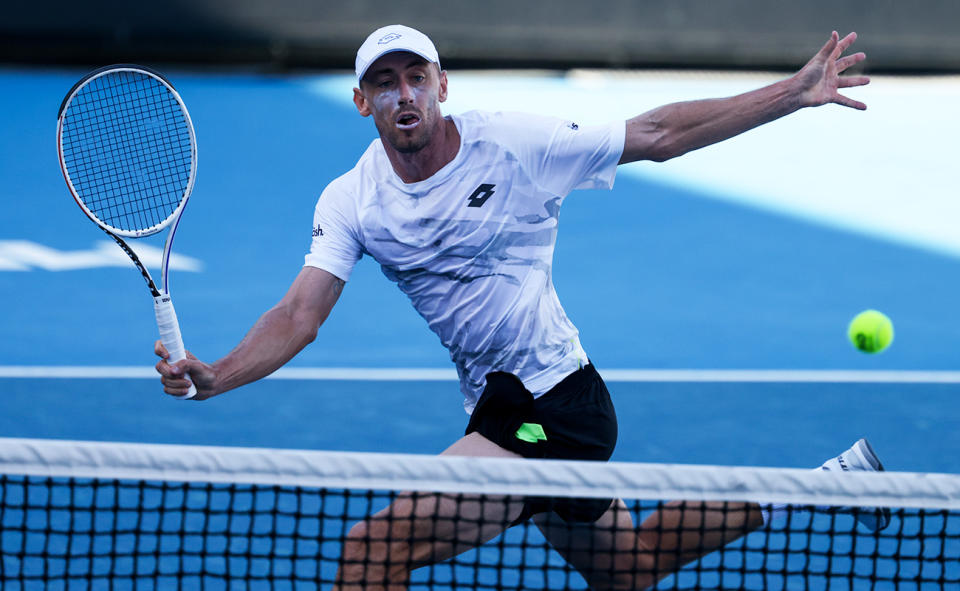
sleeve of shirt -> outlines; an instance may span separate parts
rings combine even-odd
[[[350,223],[349,207],[350,197],[333,183],[322,192],[315,208],[310,249],[305,258],[305,265],[322,269],[327,271],[344,281],[348,281],[355,265],[362,255],[362,246],[357,237],[356,225]]]
[[[581,126],[574,122],[550,117],[513,113],[500,113],[501,121],[509,131],[507,141],[528,172],[541,187],[557,195],[564,196],[574,189],[612,189],[618,163],[623,153],[625,136],[625,120],[605,125]]]

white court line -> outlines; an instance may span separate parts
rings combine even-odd
[[[783,382],[788,383],[905,383],[928,384],[960,384],[960,371],[906,370],[821,370],[681,369],[605,369],[600,372],[608,382],[700,382],[765,383]],[[457,375],[453,369],[414,368],[349,368],[292,367],[279,369],[267,379],[377,381],[457,381]],[[103,379],[156,379],[157,375],[153,367],[135,366],[0,366],[0,378]]]

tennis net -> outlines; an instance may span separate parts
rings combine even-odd
[[[328,589],[340,583],[342,589],[539,589],[640,588],[654,583],[658,589],[960,589],[960,476],[939,474],[814,472],[784,469],[498,459],[16,439],[0,439],[0,588],[11,591],[49,589]],[[525,502],[577,508],[614,498],[626,500],[593,526],[547,513],[509,528]],[[892,509],[889,526],[876,532],[865,527],[880,506]],[[764,509],[789,504],[761,526],[755,501]],[[417,554],[403,552],[413,540]]]

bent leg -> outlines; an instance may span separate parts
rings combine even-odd
[[[674,502],[664,505],[637,527],[624,502],[617,499],[597,522],[576,524],[565,522],[554,514],[535,515],[534,521],[554,548],[583,576],[592,589],[642,589],[675,572],[684,565],[721,547],[763,524],[759,505],[740,503]]]
[[[335,588],[340,591],[398,591],[407,588],[410,572],[418,567],[443,561],[482,544],[506,530],[520,514],[524,503],[523,498],[487,495],[468,495],[408,492],[399,495],[389,506],[354,526],[348,534],[344,543]],[[457,441],[443,455],[459,455],[517,457],[513,453],[501,448],[475,432]]]
[[[641,590],[655,581],[646,577],[637,577],[637,568],[638,561],[642,561],[645,549],[638,547],[639,540],[629,511],[622,501],[616,500],[598,520],[592,523],[580,523],[566,522],[554,513],[541,513],[533,517],[534,522],[554,549],[584,577],[591,589],[595,590],[632,588]]]
[[[760,505],[752,503],[679,501],[666,504],[642,523],[638,531],[639,544],[644,547],[656,549],[653,565],[659,579],[747,534],[763,525],[763,518]]]

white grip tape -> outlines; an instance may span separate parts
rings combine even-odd
[[[154,297],[154,308],[161,341],[169,354],[168,361],[171,364],[186,358],[185,350],[176,313],[169,295],[163,294],[158,297]],[[196,393],[196,387],[191,383],[188,393],[176,398],[187,399],[192,398]]]

